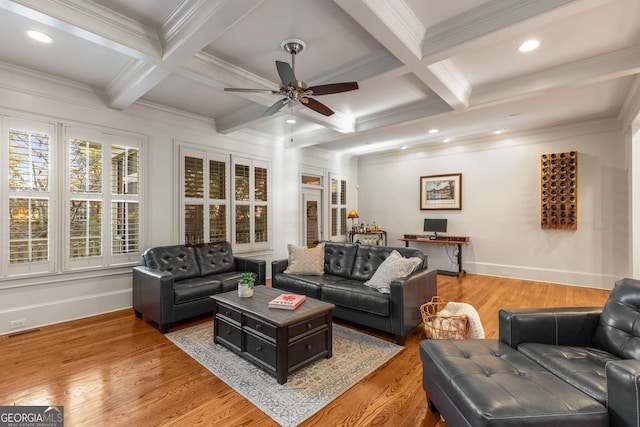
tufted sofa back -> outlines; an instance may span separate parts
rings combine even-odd
[[[176,281],[214,274],[223,273],[229,271],[236,271],[236,266],[235,259],[229,242],[202,244],[192,246],[178,245],[156,247],[148,249],[142,254],[143,265],[162,271],[170,272]]]
[[[626,278],[617,282],[610,295],[604,307],[592,342],[598,347],[618,356],[624,359],[640,359],[640,280]]]
[[[353,267],[358,246],[354,244],[350,244],[325,242],[324,246],[325,250],[324,261],[324,270],[326,274],[343,277],[350,278]]]
[[[220,243],[201,244],[194,247],[196,258],[200,268],[201,275],[206,276],[212,274],[217,274],[236,270],[236,265],[230,242],[222,242]]]
[[[171,273],[174,276],[174,280],[182,280],[200,276],[200,269],[198,265],[193,247],[186,247],[183,245],[168,246],[156,247],[148,249],[142,254],[143,264],[151,268]]]
[[[369,280],[383,261],[395,250],[405,257],[418,257],[424,262],[417,266],[415,272],[426,268],[426,257],[421,251],[411,248],[398,248],[382,246],[368,245],[362,245],[343,243],[325,242],[325,273],[331,275],[344,277],[364,281]]]

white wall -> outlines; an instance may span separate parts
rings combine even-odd
[[[443,144],[430,150],[401,151],[359,160],[358,191],[359,216],[367,222],[381,223],[388,233],[389,245],[402,245],[397,239],[408,233],[422,233],[423,218],[447,218],[449,235],[470,235],[471,243],[463,247],[463,268],[470,273],[513,277],[607,289],[613,286],[614,281],[629,275],[628,248],[627,163],[625,159],[625,142],[618,120],[606,120],[515,135],[505,135],[456,147]],[[578,151],[578,227],[577,231],[542,230],[539,221],[539,163],[541,154],[573,151]],[[419,180],[421,176],[462,172],[462,210],[421,211],[419,201]],[[434,244],[411,243],[429,255],[429,267],[454,271],[451,248]]]
[[[239,136],[226,136],[215,133],[215,123],[208,119],[163,109],[142,102],[134,104],[122,112],[105,107],[102,95],[89,88],[0,64],[0,114],[27,116],[41,119],[45,117],[55,122],[76,123],[115,129],[146,135],[148,141],[143,153],[144,196],[145,202],[143,210],[144,247],[178,243],[177,166],[174,156],[176,144],[180,142],[211,147],[233,153],[245,153],[271,159],[272,199],[271,211],[273,250],[243,256],[255,256],[266,260],[270,274],[270,261],[286,257],[286,243],[299,243],[299,178],[300,162],[355,178],[357,171],[357,162],[349,156],[339,156],[316,149],[287,150],[281,141],[268,140],[260,135],[246,133]],[[61,274],[22,279],[0,280],[0,334],[10,333],[9,323],[13,320],[25,320],[25,329],[130,307],[131,303],[131,267],[70,274]]]

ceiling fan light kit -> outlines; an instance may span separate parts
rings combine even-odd
[[[304,81],[299,81],[295,75],[295,56],[303,51],[306,47],[305,42],[299,39],[287,39],[281,42],[281,48],[287,53],[291,55],[291,65],[282,61],[276,61],[276,68],[281,81],[279,90],[252,89],[232,88],[225,88],[224,91],[249,92],[271,94],[276,94],[285,97],[273,103],[263,114],[263,116],[270,116],[274,114],[291,102],[299,102],[306,107],[326,116],[330,116],[334,114],[333,110],[310,96],[314,96],[340,93],[358,89],[358,82],[333,83],[314,86],[309,87]]]

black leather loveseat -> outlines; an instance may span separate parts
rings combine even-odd
[[[243,271],[252,273],[256,286],[265,284],[266,261],[234,256],[229,242],[188,246],[178,245],[149,248],[142,254],[142,265],[133,268],[133,307],[137,316],[156,322],[161,333],[166,333],[172,324],[213,311],[213,303],[208,296],[237,289],[237,281]]]
[[[397,344],[404,345],[406,335],[421,322],[419,307],[437,294],[437,270],[427,271],[427,257],[417,249],[407,248],[325,242],[324,247],[324,275],[284,274],[288,264],[288,259],[272,261],[272,286],[292,293],[301,294],[336,305],[332,316],[377,329],[395,335]],[[364,281],[370,280],[382,262],[391,254],[394,249],[404,257],[419,257],[423,262],[408,276],[399,278],[390,282],[390,293],[386,294],[364,285]]]
[[[420,343],[420,353],[423,365],[423,385],[432,410],[437,408],[450,426],[625,426],[640,426],[640,280],[624,279],[617,282],[604,308],[570,308],[501,310],[499,314],[499,340],[426,340]]]

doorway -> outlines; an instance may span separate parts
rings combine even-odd
[[[322,239],[322,190],[313,188],[303,188],[303,219],[302,236],[304,244],[308,246],[316,243]]]

